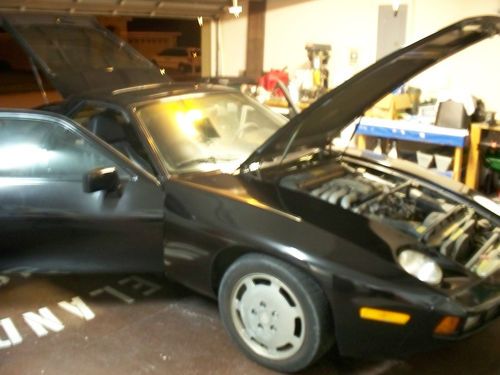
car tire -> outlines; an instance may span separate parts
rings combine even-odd
[[[242,257],[229,267],[223,277],[219,290],[219,308],[222,321],[229,334],[246,355],[255,361],[271,369],[284,372],[297,372],[311,365],[327,351],[333,342],[332,319],[327,301],[322,290],[312,277],[301,270],[280,260],[264,255],[250,254]]]

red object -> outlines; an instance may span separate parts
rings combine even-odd
[[[281,70],[273,70],[263,75],[259,80],[259,86],[263,87],[267,91],[271,92],[275,96],[279,96],[281,97],[285,95],[283,93],[276,85],[278,81],[282,81],[287,87],[289,83],[289,77],[288,72]]]

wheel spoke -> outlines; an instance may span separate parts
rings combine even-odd
[[[236,297],[233,302],[233,305],[235,309],[241,313],[242,305],[241,300],[238,300]]]
[[[252,279],[249,278],[244,281],[243,285],[245,285],[246,289],[245,293],[255,288],[255,284]]]
[[[301,313],[297,307],[288,306],[287,309],[287,317],[288,315],[289,319],[294,320],[298,318],[300,319],[301,317]]]
[[[276,348],[277,347],[271,346],[273,347],[268,347],[267,350],[268,353],[273,356],[277,356],[279,354]]]
[[[280,329],[276,334],[275,337],[275,341],[277,346],[280,346],[286,344],[289,339],[289,337],[294,333],[292,332],[294,331],[290,332],[284,329]]]
[[[297,336],[292,336],[291,340],[288,342],[295,348],[299,347],[302,343],[303,342],[302,338],[296,337]]]
[[[281,287],[275,280],[271,280],[271,282],[270,287],[274,289],[277,293],[280,293],[280,289]]]

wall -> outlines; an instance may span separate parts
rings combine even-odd
[[[244,75],[246,63],[246,52],[248,15],[248,1],[238,1],[243,7],[243,13],[237,18],[225,11],[219,21],[219,39],[218,76],[239,76]]]
[[[265,29],[264,70],[279,69],[287,66],[291,72],[305,64],[307,60],[305,44],[310,42],[330,44],[332,48],[332,57],[329,64],[330,72],[330,87],[335,86],[375,61],[376,52],[378,5],[391,5],[391,0],[267,0],[267,8]],[[497,67],[500,62],[500,38],[494,38],[465,51],[412,82],[418,85],[428,93],[433,95],[445,89],[461,88],[483,98],[489,108],[500,112],[500,77],[497,73]],[[408,5],[407,34],[407,43],[417,40],[443,27],[466,17],[487,14],[497,14],[500,4],[500,0],[402,0],[401,2]],[[221,19],[221,73],[228,75],[238,75],[245,71],[246,16],[244,13],[238,20],[228,15]],[[351,65],[349,56],[352,50],[358,51],[358,62]]]
[[[201,30],[201,48],[202,52],[201,57],[201,77],[207,77],[213,76],[216,74],[215,65],[215,22],[208,19],[204,19],[203,27],[202,25]]]
[[[266,15],[266,27],[264,69],[276,68],[280,69],[286,66],[292,71],[306,63],[307,59],[305,44],[310,43],[330,44],[332,48],[332,56],[330,60],[330,85],[336,85],[343,81],[361,68],[371,63],[375,58],[375,54],[377,19],[377,1],[371,0],[268,0],[268,11]],[[358,53],[358,64],[353,66],[349,64],[350,49],[356,49]]]
[[[428,95],[436,96],[445,91],[462,92],[466,94],[472,94],[485,101],[487,109],[500,112],[500,75],[497,68],[500,64],[500,37],[496,37],[486,40],[464,51],[437,65],[414,79],[411,84],[423,88]],[[457,0],[423,1],[413,1],[413,11],[410,15],[412,31],[410,35],[416,40],[436,30],[456,21],[467,17],[491,14],[497,14],[500,4],[498,0],[483,0],[479,1]]]

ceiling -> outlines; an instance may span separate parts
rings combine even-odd
[[[56,13],[81,14],[117,16],[151,17],[162,18],[194,18],[199,16],[208,17],[216,17],[221,14],[226,6],[231,6],[232,0],[121,0],[0,0],[0,12],[33,12]]]

